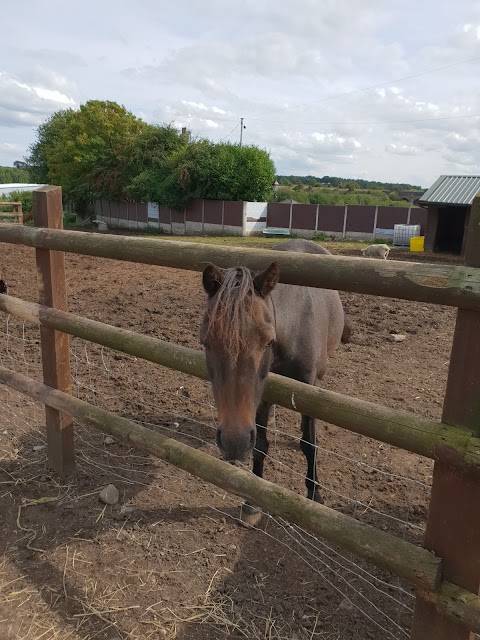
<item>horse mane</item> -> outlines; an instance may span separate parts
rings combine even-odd
[[[255,295],[253,277],[250,271],[246,267],[230,268],[225,272],[223,281],[216,295],[216,299],[208,314],[208,323],[207,336],[214,334],[219,339],[229,355],[236,361],[240,353],[247,345],[244,330],[247,325],[246,320],[253,317]]]

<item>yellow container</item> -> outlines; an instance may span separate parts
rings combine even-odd
[[[413,252],[423,252],[424,250],[424,236],[420,236],[418,237],[414,237],[410,238],[410,251]]]

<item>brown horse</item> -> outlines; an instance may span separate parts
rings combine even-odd
[[[200,330],[200,339],[205,348],[208,372],[212,385],[219,421],[216,442],[226,460],[242,460],[253,451],[253,473],[262,478],[265,457],[268,451],[267,428],[271,404],[261,399],[267,374],[271,371],[313,385],[321,380],[326,370],[327,360],[341,340],[345,342],[349,340],[350,329],[345,322],[342,304],[338,291],[279,284],[279,263],[273,262],[265,271],[255,274],[243,267],[222,270],[211,264],[203,272],[203,286],[208,295],[207,308]],[[319,494],[315,458],[315,420],[303,414],[301,424],[302,435],[301,448],[307,460],[306,488],[307,497],[318,502],[324,502]],[[320,254],[330,254],[327,250],[312,242],[298,239],[288,241],[276,246],[273,250]],[[242,519],[251,524],[257,523],[261,516],[260,512],[246,502],[242,510]]]

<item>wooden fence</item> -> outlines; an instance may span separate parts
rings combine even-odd
[[[23,219],[22,202],[6,202],[0,201],[0,219],[3,218],[13,219],[13,222],[22,225],[23,223]],[[5,208],[12,209],[9,211],[4,211]]]
[[[34,193],[34,221],[45,229],[1,225],[0,241],[35,247],[40,278],[40,304],[29,303],[0,294],[0,310],[40,325],[44,385],[0,367],[0,382],[46,404],[49,462],[62,475],[73,468],[73,419],[111,434],[252,502],[410,581],[418,589],[411,640],[471,640],[471,630],[480,633],[480,465],[480,196],[473,203],[464,267],[378,261],[350,258],[296,254],[277,254],[283,282],[381,295],[458,306],[458,312],[443,413],[440,423],[296,382],[270,373],[265,394],[270,401],[431,458],[435,460],[425,548],[413,545],[241,470],[71,396],[68,333],[199,377],[207,378],[203,353],[67,313],[64,251],[173,267],[200,270],[210,260],[224,267],[240,264],[259,269],[273,258],[270,252],[62,231],[61,189],[49,186]]]

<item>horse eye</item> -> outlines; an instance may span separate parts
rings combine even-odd
[[[273,346],[275,342],[275,340],[274,339],[270,340],[265,346],[265,350],[266,349],[273,347]]]

